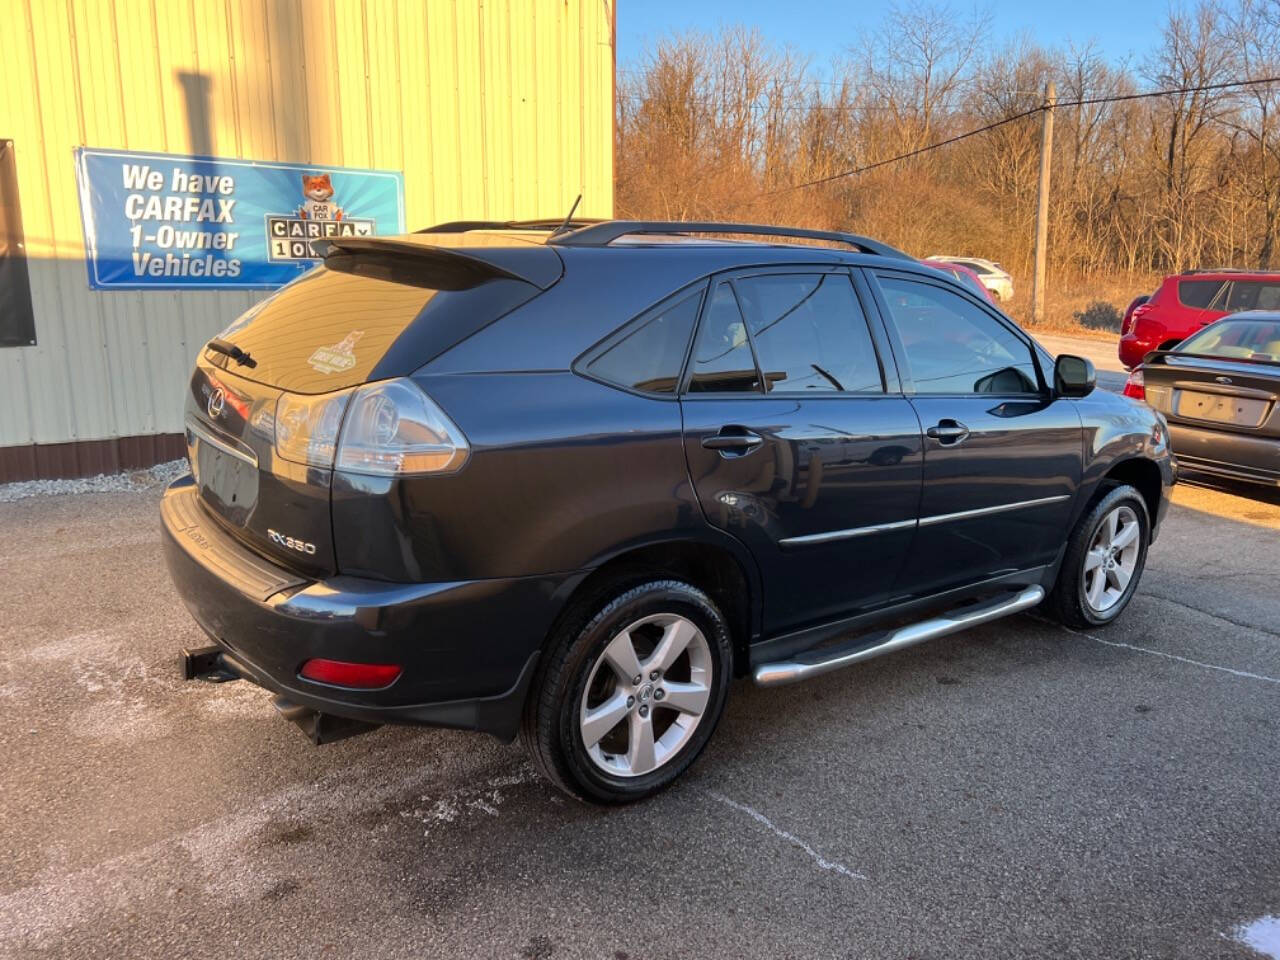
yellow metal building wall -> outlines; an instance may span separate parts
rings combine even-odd
[[[180,431],[182,392],[197,347],[260,297],[256,292],[95,292],[88,289],[73,154],[77,145],[404,171],[408,229],[452,219],[523,218],[561,215],[581,191],[580,216],[612,215],[613,0],[0,0],[0,136],[13,138],[36,317],[37,346],[0,349],[0,447]]]

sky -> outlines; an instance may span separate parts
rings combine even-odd
[[[879,25],[893,0],[641,0],[627,0],[618,4],[617,35],[619,68],[632,67],[647,48],[666,35],[691,29],[713,32],[721,25],[740,24],[758,27],[769,38],[810,56],[814,70],[823,71],[861,32]],[[1091,39],[1108,60],[1139,59],[1156,43],[1161,25],[1169,10],[1168,0],[1072,0],[1054,3],[1038,0],[979,0],[978,9],[990,13],[989,45],[995,48],[1023,34],[1042,46],[1064,46],[1070,41],[1082,46]],[[951,3],[952,10],[972,10],[967,4]]]

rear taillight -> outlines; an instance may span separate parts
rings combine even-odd
[[[397,379],[367,384],[355,389],[320,395],[281,394],[273,417],[276,455],[291,462],[329,469],[336,468],[352,473],[388,476],[453,472],[461,468],[469,454],[469,444],[457,425],[409,379]]]
[[[1131,371],[1123,389],[1123,395],[1139,400],[1145,401],[1146,397],[1145,392],[1144,374],[1140,366]]]
[[[320,395],[299,395],[284,393],[278,398],[274,420],[275,449],[278,456],[291,462],[323,468],[332,468],[343,415],[352,394],[348,389],[337,393]]]
[[[1146,314],[1150,309],[1149,304],[1145,303],[1134,308],[1124,320],[1122,324],[1121,331],[1122,336],[1126,335],[1132,332],[1140,318]]]
[[[356,391],[341,432],[336,463],[338,469],[358,474],[401,475],[453,472],[462,467],[469,453],[469,446],[461,431],[437,405],[410,380],[399,379],[364,385]]]
[[[402,671],[400,665],[359,663],[318,658],[305,661],[299,672],[303,678],[317,682],[337,686],[359,689],[376,689],[388,686],[398,678]]]

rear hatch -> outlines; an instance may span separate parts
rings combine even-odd
[[[223,527],[258,552],[308,576],[321,577],[337,572],[330,514],[331,469],[291,462],[276,454],[276,410],[282,396],[327,394],[374,380],[409,375],[442,352],[555,283],[563,270],[557,253],[541,243],[490,235],[461,234],[398,238],[346,238],[332,244],[324,263],[246,313],[217,338],[248,356],[239,360],[207,348],[197,360],[185,402],[185,432],[188,456],[202,503]]]

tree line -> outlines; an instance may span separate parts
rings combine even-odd
[[[1227,83],[1280,76],[1280,0],[1235,0],[1172,10],[1153,28],[1151,49],[1131,61],[1111,62],[1092,44],[1048,49],[1021,38],[991,50],[986,19],[923,3],[895,7],[877,27],[850,39],[846,55],[828,69],[746,27],[668,37],[618,73],[615,205],[619,216],[671,219],[730,219],[803,225],[869,234],[920,256],[937,253],[990,257],[1030,280],[1045,85],[1053,80],[1060,102],[1090,101],[1055,109],[1049,252],[1050,277],[1137,276],[1203,266],[1280,268],[1280,81],[1224,88]],[[934,150],[929,146],[991,124],[991,129]],[[1180,92],[1139,98],[1134,95],[1172,89]]]

